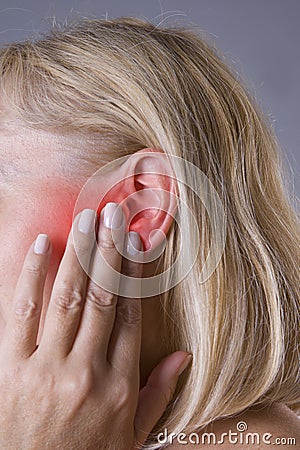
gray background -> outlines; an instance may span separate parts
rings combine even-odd
[[[53,21],[62,22],[82,15],[88,17],[110,18],[127,15],[150,19],[156,24],[161,22],[167,25],[176,22],[194,24],[205,30],[218,46],[233,62],[234,66],[245,79],[265,112],[270,117],[283,150],[284,160],[288,174],[289,189],[300,198],[300,140],[299,136],[300,98],[300,54],[299,49],[300,39],[300,1],[296,0],[154,0],[141,1],[137,0],[61,0],[45,2],[38,0],[0,0],[0,42],[8,42],[14,40],[20,40],[46,30]]]

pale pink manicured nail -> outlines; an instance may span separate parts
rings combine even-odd
[[[78,224],[78,230],[83,233],[85,234],[89,234],[94,229],[95,225],[96,212],[94,210],[90,209],[84,209],[80,214],[80,216]]]
[[[45,234],[39,234],[35,242],[34,247],[34,253],[39,254],[46,254],[49,248],[49,239],[47,235]]]
[[[104,212],[104,223],[105,227],[113,229],[116,229],[120,227],[123,223],[123,213],[122,208],[116,203],[110,202],[105,205]]]
[[[129,255],[133,256],[137,255],[142,248],[141,244],[141,240],[139,234],[139,233],[133,231],[129,231],[126,236],[126,250],[128,254]]]
[[[183,372],[189,365],[191,362],[193,358],[193,355],[191,354],[189,354],[184,360],[183,362],[178,369],[178,371],[177,373],[179,377]]]

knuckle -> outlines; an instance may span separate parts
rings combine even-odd
[[[27,298],[19,298],[16,304],[15,311],[17,317],[28,319],[35,317],[38,315],[40,310],[37,303],[30,297],[25,297]]]
[[[92,306],[102,310],[104,306],[105,307],[109,307],[114,306],[116,301],[115,296],[114,294],[108,291],[107,291],[100,287],[95,284],[94,284],[89,287],[86,297],[86,302]]]
[[[39,278],[45,275],[45,267],[37,263],[33,263],[33,262],[31,263],[27,263],[24,268],[27,274],[34,277]]]
[[[48,371],[41,367],[36,367],[35,373],[27,374],[27,378],[26,382],[27,388],[30,394],[30,398],[32,395],[39,406],[39,412],[44,415],[49,409],[53,410],[54,405],[56,404],[57,392],[59,383],[56,376],[50,371]]]
[[[58,381],[56,377],[52,371],[47,371],[44,366],[40,365],[36,365],[35,369],[35,373],[32,378],[34,382],[33,384],[37,386],[41,383],[41,380],[43,380],[43,390],[46,394],[51,392],[55,392],[55,391],[57,387]]]
[[[104,237],[102,234],[101,240],[100,238],[99,245],[100,251],[102,251],[104,253],[110,252],[114,250],[115,250],[115,244],[110,233],[106,233]]]
[[[100,250],[104,253],[110,252],[115,249],[115,243],[110,239],[104,239],[106,240],[101,240],[99,243]]]
[[[91,393],[94,388],[95,384],[95,377],[93,372],[90,368],[86,367],[80,370],[77,374],[68,375],[64,380],[63,389],[62,387],[64,393],[68,392],[70,394],[74,394],[81,397],[87,397]]]
[[[116,320],[117,320],[122,323],[124,323],[130,325],[136,325],[140,324],[142,319],[141,314],[141,308],[139,302],[138,302],[134,299],[128,299],[124,300],[120,299],[119,300],[117,308],[117,315]]]
[[[83,302],[83,296],[81,290],[77,288],[66,287],[60,289],[55,296],[54,301],[56,305],[60,310],[65,311],[72,310],[76,310],[80,308]]]
[[[132,402],[132,393],[130,383],[124,378],[118,379],[117,387],[114,394],[116,399],[115,404],[115,409],[119,412],[123,410],[128,411],[128,407]]]

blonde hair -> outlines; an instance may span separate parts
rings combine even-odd
[[[38,40],[6,45],[0,52],[1,119],[10,111],[23,123],[32,128],[70,132],[76,131],[99,138],[103,144],[87,151],[87,156],[98,164],[104,156],[112,160],[146,147],[161,148],[168,155],[180,156],[198,167],[211,181],[221,200],[227,215],[227,235],[225,248],[220,261],[211,277],[203,284],[198,280],[209,246],[209,220],[200,200],[181,185],[179,195],[185,199],[197,218],[201,232],[201,250],[191,271],[182,282],[161,296],[165,318],[164,336],[170,352],[183,348],[193,353],[193,365],[178,385],[174,399],[153,431],[157,433],[166,426],[169,433],[199,429],[217,418],[235,415],[251,405],[283,402],[295,411],[299,410],[299,289],[300,233],[296,207],[297,200],[287,188],[281,151],[272,128],[239,78],[208,38],[201,37],[201,32],[181,26],[163,28],[139,19],[123,17],[111,20],[80,20],[61,29],[53,30]],[[178,224],[173,224],[168,236],[168,243],[161,262],[165,270],[176,257],[179,243]],[[193,243],[188,218],[179,216],[182,245]]]

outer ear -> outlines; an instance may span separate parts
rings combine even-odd
[[[103,205],[109,201],[114,201],[121,204],[131,231],[136,231],[140,234],[143,244],[145,250],[153,250],[159,246],[166,237],[174,218],[177,208],[177,184],[170,163],[162,150],[151,148],[145,148],[131,155],[122,166],[118,177],[119,181],[110,191],[104,199]]]
[[[130,230],[137,231],[141,236],[145,250],[159,246],[166,237],[176,214],[177,204],[177,185],[169,162],[165,154],[161,150],[155,149],[143,149],[133,155],[132,160],[128,160],[133,170],[134,190],[134,195],[128,196],[127,205],[132,218],[130,222]]]

